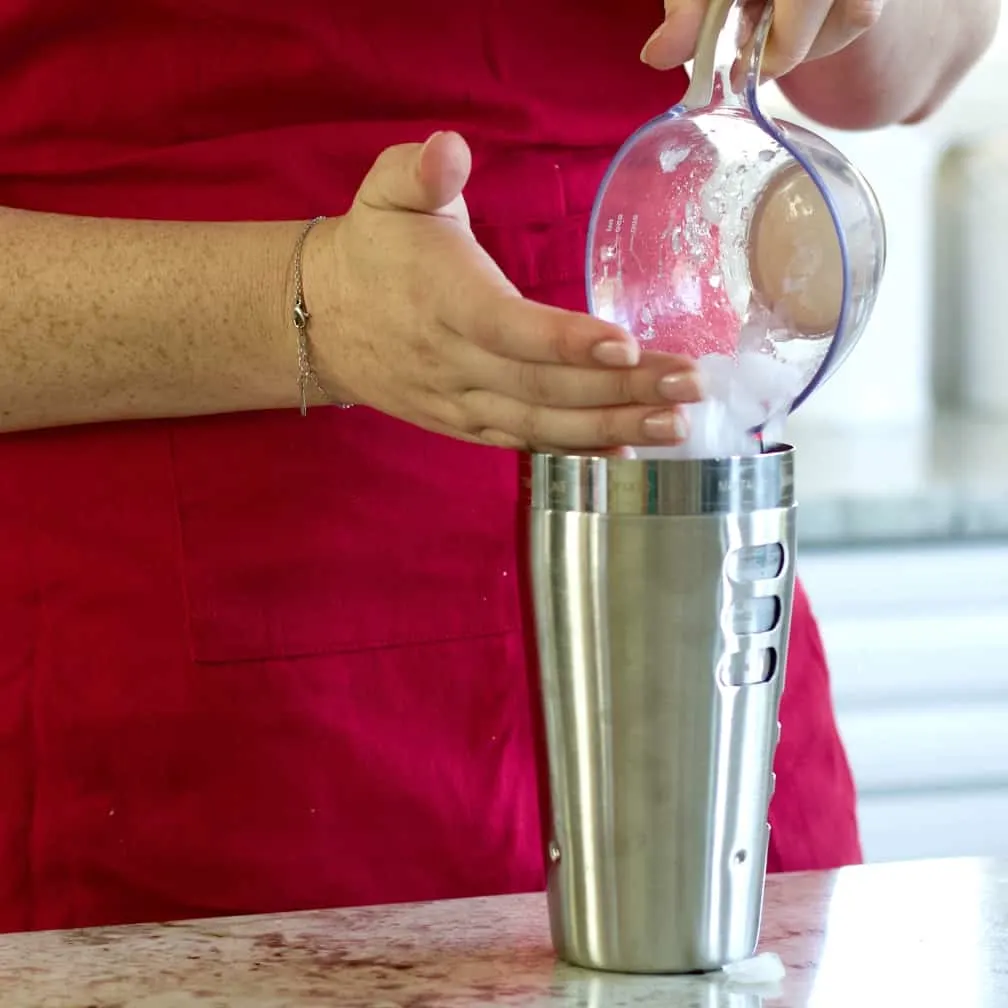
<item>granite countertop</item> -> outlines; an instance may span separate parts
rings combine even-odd
[[[912,542],[1008,541],[1008,422],[988,421],[955,415],[940,415],[927,424],[904,427],[829,429],[804,428],[797,416],[788,435],[797,449],[796,481],[799,498],[798,538],[803,547],[881,546]]]
[[[6,1008],[300,1008],[339,1005],[348,1008],[461,1008],[502,1005],[514,1008],[660,1006],[666,1008],[877,1008],[912,1005],[916,1008],[994,1008],[1008,1004],[1008,863],[966,859],[867,866],[835,872],[772,877],[768,884],[762,948],[780,955],[788,971],[782,984],[770,990],[730,984],[718,977],[667,978],[597,974],[558,964],[550,951],[544,896],[534,895],[389,907],[210,920],[178,924],[0,936],[0,1003]]]

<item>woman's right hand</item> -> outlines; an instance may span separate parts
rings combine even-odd
[[[618,327],[583,314],[545,306],[523,298],[474,238],[462,194],[471,166],[470,150],[457,133],[438,133],[425,143],[390,147],[378,157],[345,217],[319,226],[305,244],[304,263],[306,298],[312,313],[311,339],[315,367],[327,392],[343,401],[364,404],[431,430],[488,445],[543,450],[605,450],[625,445],[675,443],[684,438],[684,421],[676,406],[700,398],[692,362],[682,357],[641,352],[633,339]]]

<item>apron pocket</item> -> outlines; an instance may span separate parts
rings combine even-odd
[[[178,422],[171,435],[191,645],[194,659],[203,662],[253,661],[476,637],[512,631],[521,625],[516,572],[518,461],[514,453],[471,445],[428,433],[366,409],[340,410],[321,408],[302,419],[295,411],[227,416]]]

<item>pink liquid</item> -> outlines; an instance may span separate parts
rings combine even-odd
[[[742,322],[728,297],[721,274],[720,231],[716,220],[704,213],[699,195],[715,168],[715,152],[697,131],[685,131],[686,145],[670,152],[659,139],[644,141],[627,155],[608,187],[600,215],[601,230],[593,258],[593,286],[614,280],[623,317],[614,318],[631,332],[645,349],[700,357],[712,353],[735,354]]]

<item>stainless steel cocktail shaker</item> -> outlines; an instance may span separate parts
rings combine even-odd
[[[531,565],[549,769],[548,891],[553,942],[562,959],[591,968],[632,972],[708,971],[753,955],[758,938],[769,832],[767,818],[794,583],[795,519],[792,448],[781,447],[760,456],[701,460],[635,460],[537,454],[531,462]]]

